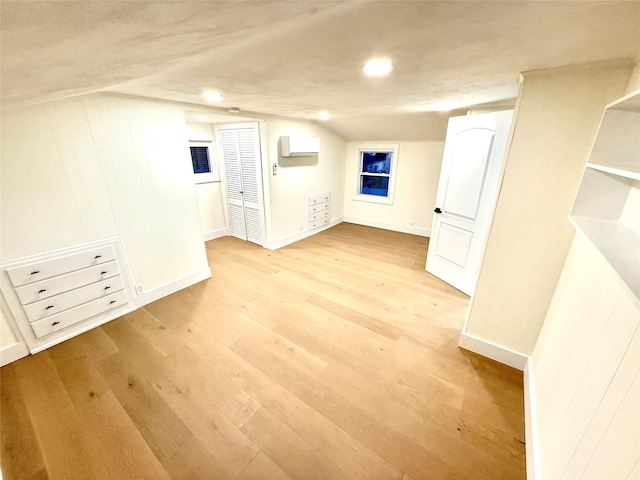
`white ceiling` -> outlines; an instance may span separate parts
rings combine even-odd
[[[333,112],[326,125],[349,139],[370,140],[382,137],[404,140],[424,137],[424,129],[443,124],[443,114],[423,113],[440,104],[462,107],[514,98],[517,94],[518,72],[615,59],[640,60],[640,1],[613,2],[479,1],[466,2],[396,1],[325,2],[321,1],[238,1],[150,2],[140,1],[14,2],[0,1],[1,55],[1,90],[3,107],[8,108],[102,91],[106,91],[206,105],[200,94],[206,89],[220,90],[225,98],[217,106],[313,120],[321,109]],[[363,76],[360,66],[371,57],[387,57],[396,65],[390,77],[371,79]]]

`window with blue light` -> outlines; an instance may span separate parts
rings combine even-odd
[[[197,184],[215,182],[219,182],[220,180],[218,169],[215,156],[215,149],[210,141],[200,141],[190,140],[189,143],[191,160],[195,183]]]
[[[359,193],[362,195],[372,195],[384,197],[389,197],[389,182],[391,174],[391,168],[393,160],[393,152],[373,151],[360,151],[360,184]]]
[[[399,158],[399,144],[382,142],[368,142],[357,144],[354,152],[357,156],[354,162],[355,185],[353,199],[359,201],[389,205],[393,205],[395,179]]]
[[[206,173],[210,173],[211,171],[209,156],[209,151],[208,147],[204,146],[190,146],[193,170],[195,174]]]

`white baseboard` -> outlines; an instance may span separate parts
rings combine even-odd
[[[539,478],[540,468],[538,464],[539,457],[537,437],[537,430],[533,376],[530,371],[531,363],[528,361],[524,371],[524,396],[525,418],[525,432],[526,454],[526,476],[527,480],[535,480]]]
[[[430,229],[398,224],[383,222],[376,220],[347,216],[344,217],[344,222],[373,227],[388,230],[404,233],[412,234],[425,237],[430,237],[431,233]]]
[[[332,227],[340,223],[342,223],[343,219],[342,217],[338,217],[338,218],[331,220],[327,226],[323,228],[312,231],[306,230],[282,239],[274,241],[265,241],[262,246],[270,250],[276,250],[283,247],[296,242],[327,229]]]
[[[467,333],[463,330],[460,335],[458,345],[460,347],[512,367],[517,369],[523,371],[527,364],[528,357],[523,354],[474,336]]]
[[[205,242],[226,236],[230,236],[230,232],[229,228],[225,227],[226,228],[223,228],[204,233],[203,235],[203,239]]]
[[[27,346],[26,342],[22,341],[2,348],[0,351],[0,367],[4,366],[21,358],[28,356],[30,353],[29,349]]]
[[[210,267],[206,267],[206,268],[154,289],[146,292],[136,297],[135,302],[138,307],[141,307],[192,285],[206,279],[210,278],[212,275]]]
[[[262,246],[270,250],[276,250],[283,247],[301,240],[308,237],[312,232],[306,231],[304,231],[279,240],[273,241],[264,241]]]

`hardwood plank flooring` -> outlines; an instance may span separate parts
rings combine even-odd
[[[0,369],[2,444],[1,466],[4,480],[42,478],[54,479],[91,478],[270,480],[333,479],[435,480],[440,479],[525,479],[522,373],[456,347],[469,298],[424,271],[428,239],[344,223],[275,252],[227,236],[206,243],[213,277],[36,355],[19,360]]]

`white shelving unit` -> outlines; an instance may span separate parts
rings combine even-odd
[[[576,229],[586,236],[602,254],[636,298],[640,301],[640,89],[607,106],[604,112],[571,213],[570,219]]]

